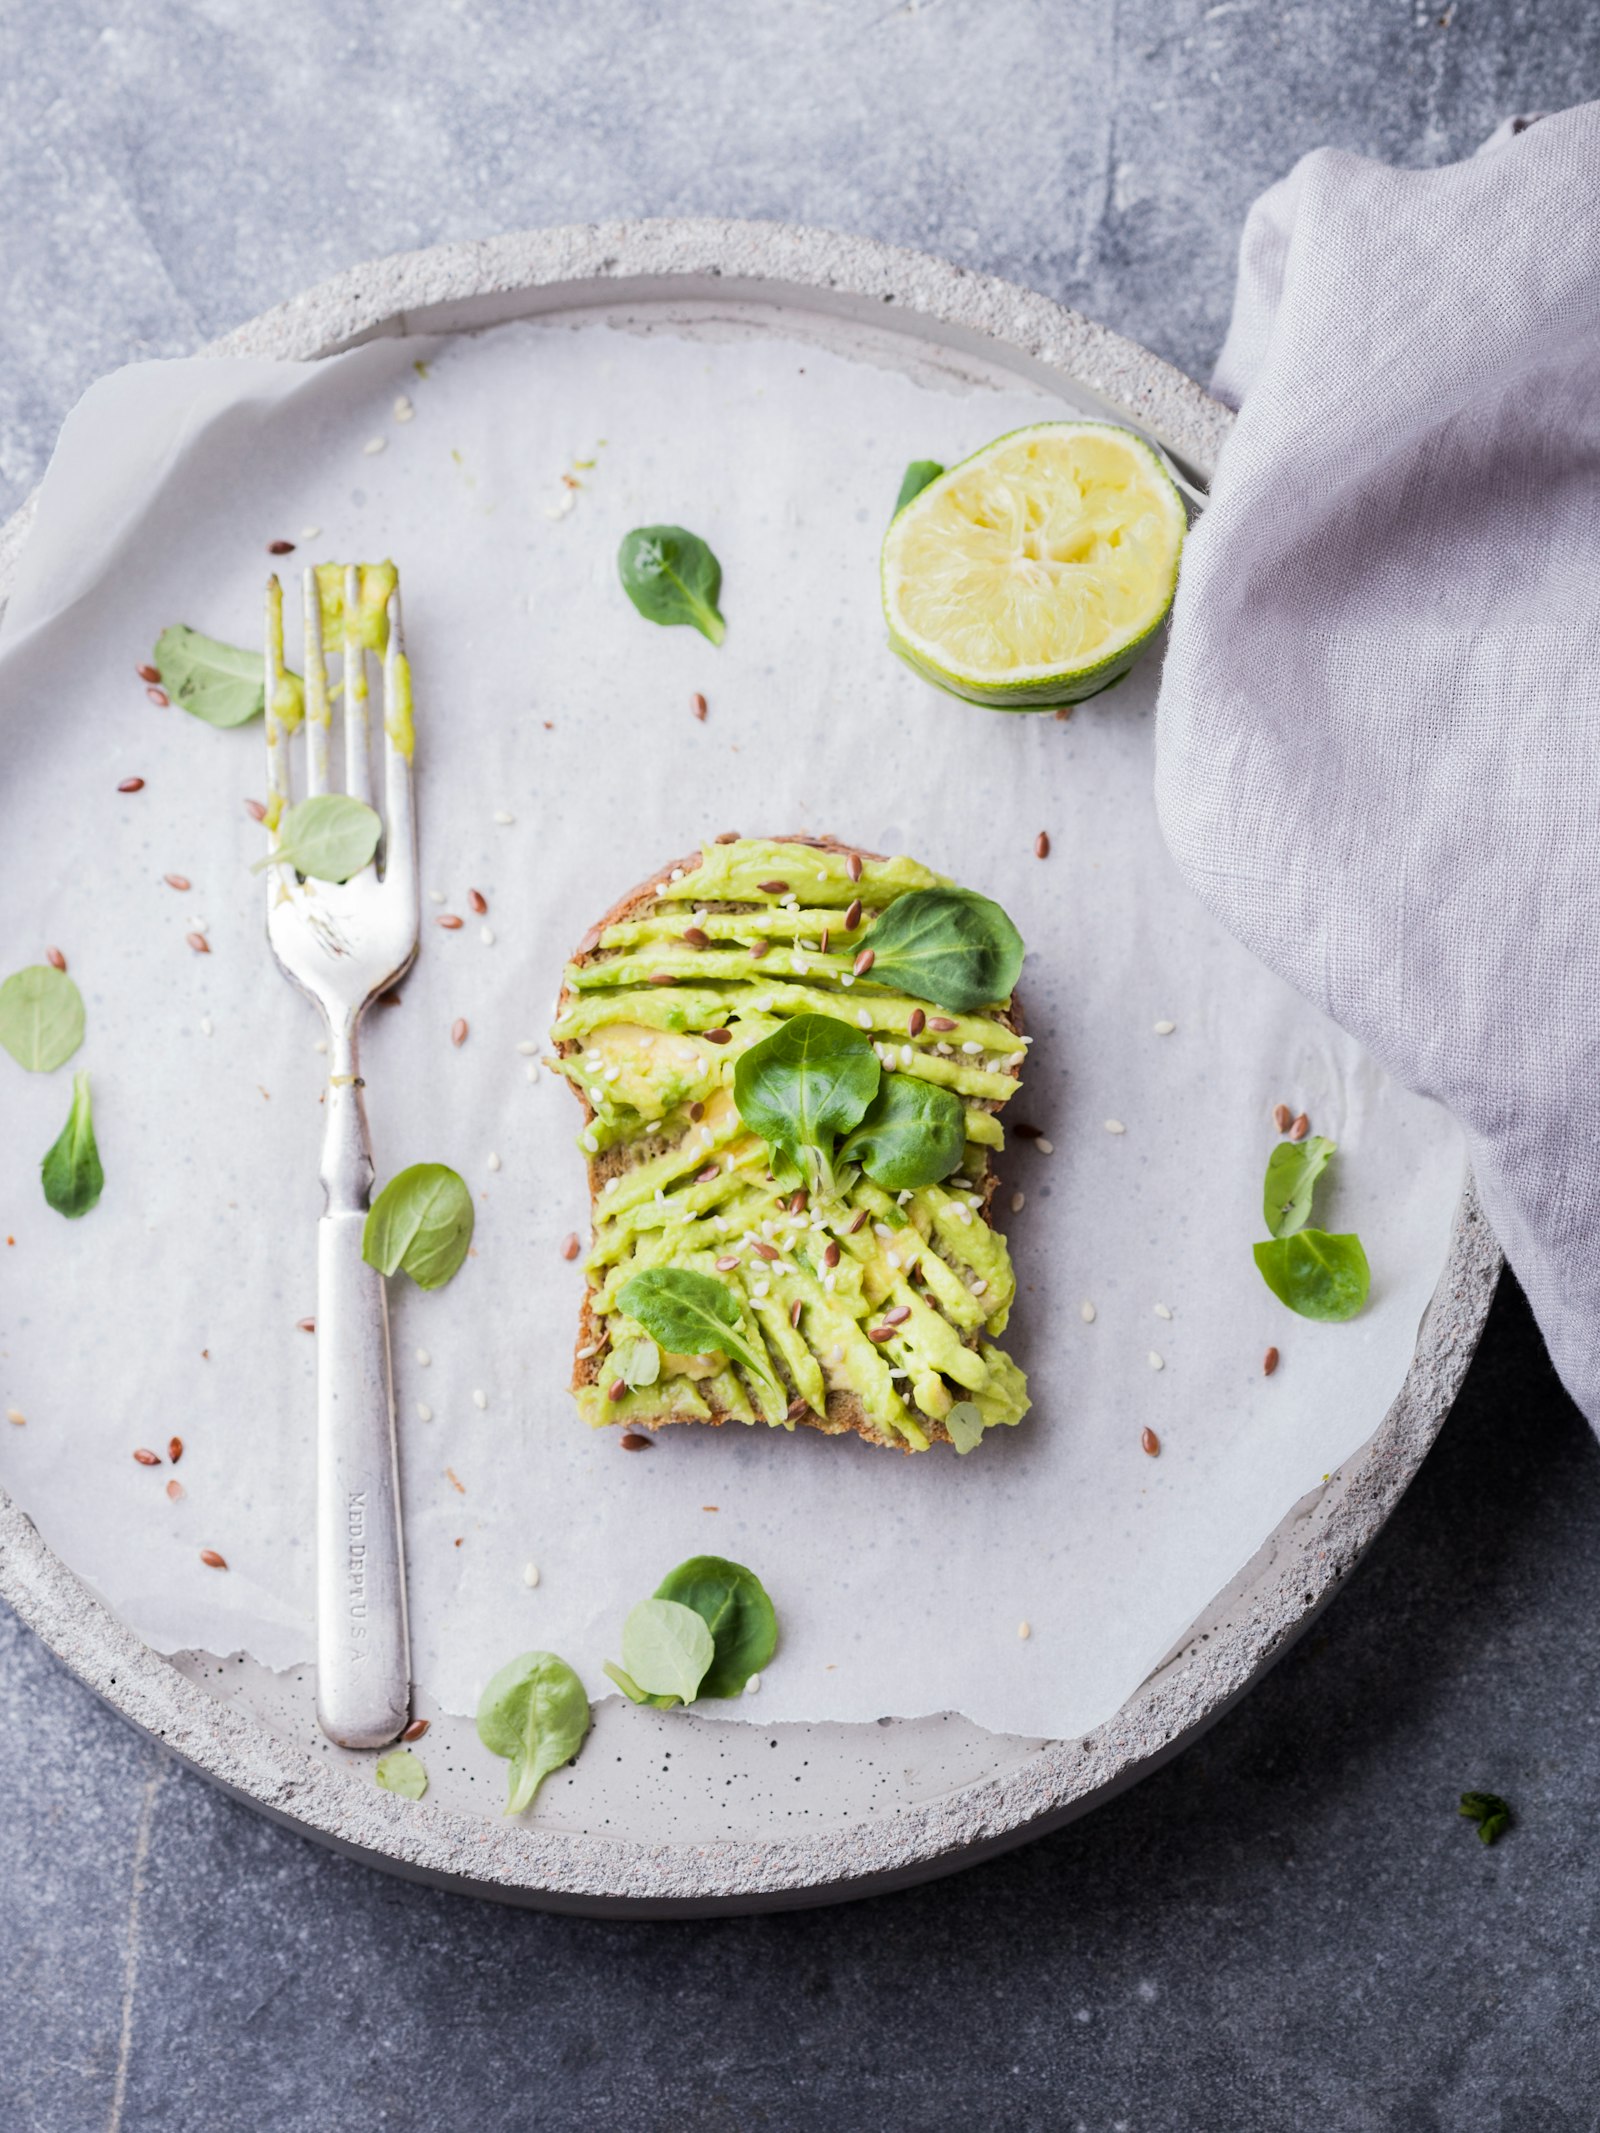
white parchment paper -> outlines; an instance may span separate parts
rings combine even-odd
[[[445,1292],[391,1289],[416,1680],[448,1709],[470,1710],[484,1677],[520,1648],[559,1649],[599,1695],[626,1609],[683,1556],[710,1549],[756,1567],[777,1600],[784,1642],[760,1692],[763,1719],[856,1719],[955,1709],[996,1730],[1069,1736],[1107,1718],[1304,1492],[1370,1435],[1401,1382],[1445,1249],[1464,1168],[1457,1133],[1225,937],[1175,881],[1150,804],[1154,661],[1068,722],[984,713],[927,689],[884,648],[876,548],[906,460],[955,457],[1061,403],[972,365],[822,345],[798,328],[543,322],[441,343],[383,341],[314,367],[200,360],[130,368],[94,388],[65,428],[0,641],[0,809],[8,969],[61,946],[82,989],[106,1195],[80,1223],[44,1206],[37,1164],[67,1115],[68,1073],[30,1077],[2,1056],[0,1391],[27,1423],[0,1430],[0,1475],[54,1548],[158,1649],[242,1650],[281,1668],[312,1650],[312,1486],[314,1237],[323,1060],[313,1013],[270,962],[246,796],[264,788],[260,727],[224,734],[149,702],[134,670],[171,620],[257,644],[268,540],[299,540],[295,558],[398,559],[416,687],[423,886],[464,914],[469,886],[487,896],[493,941],[430,924],[401,1006],[369,1014],[364,1067],[380,1178],[418,1159],[454,1164],[478,1194],[477,1253]],[[581,1278],[559,1245],[588,1222],[576,1103],[517,1049],[544,1036],[564,954],[619,893],[717,831],[823,830],[919,858],[1003,901],[1030,943],[1022,994],[1035,1044],[1014,1114],[1047,1130],[1051,1157],[1015,1140],[1003,1164],[1021,1292],[1007,1344],[1030,1374],[1034,1412],[969,1456],[906,1456],[804,1432],[674,1429],[636,1457],[579,1423],[566,1390]],[[1272,1103],[1301,1104],[1343,1150],[1321,1220],[1362,1232],[1376,1275],[1371,1308],[1347,1327],[1296,1321],[1271,1299],[1251,1264]],[[727,645],[645,624],[619,591],[613,556],[627,527],[659,519],[691,525],[723,559]],[[182,1436],[181,1502],[130,1453]]]

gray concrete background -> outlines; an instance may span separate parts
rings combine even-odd
[[[1373,1557],[1311,1637],[1197,1750],[1084,1824],[949,1883],[832,1912],[685,1926],[615,1926],[507,1912],[413,1889],[333,1859],[236,1807],[135,1738],[0,1614],[0,1711],[10,1784],[0,1824],[0,2133],[317,2133],[337,2125],[411,2129],[1080,2128],[1086,2133],[1571,2133],[1600,2126],[1596,1850],[1600,1460],[1508,1282],[1455,1415]],[[13,0],[0,13],[0,508],[26,494],[76,393],[117,362],[184,350],[345,264],[390,250],[547,222],[672,212],[784,217],[926,247],[1063,297],[1205,377],[1226,323],[1237,229],[1252,194],[1322,141],[1415,164],[1467,153],[1505,112],[1571,104],[1600,87],[1600,17],[1581,6],[1157,0],[844,0],[388,4]],[[1518,1827],[1488,1852],[1452,1810],[1467,1785],[1508,1793]]]

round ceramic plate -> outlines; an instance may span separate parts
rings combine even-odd
[[[430,1794],[419,1806],[375,1790],[369,1759],[344,1756],[317,1732],[310,1668],[275,1674],[244,1659],[153,1652],[46,1547],[21,1509],[0,1494],[0,1592],[75,1672],[123,1714],[223,1786],[290,1826],[395,1872],[507,1900],[599,1913],[702,1913],[836,1900],[947,1871],[1075,1816],[1173,1754],[1241,1694],[1325,1602],[1379,1529],[1437,1433],[1480,1333],[1499,1270],[1499,1254],[1468,1186],[1405,1383],[1360,1450],[1303,1499],[1112,1720],[1080,1740],[1002,1737],[952,1715],[861,1724],[731,1725],[603,1703],[571,1802],[548,1800],[529,1823],[499,1817],[500,1767],[486,1767],[470,1720],[428,1709]],[[212,352],[307,360],[378,337],[466,332],[521,318],[598,318],[656,327],[713,315],[720,331],[803,330],[876,361],[888,331],[937,364],[976,364],[1136,425],[1163,446],[1194,493],[1203,491],[1230,414],[1150,354],[1040,297],[927,258],[829,234],[762,225],[664,222],[551,231],[431,251],[362,267],[240,329]],[[0,534],[0,592],[8,588],[30,507]],[[677,1783],[653,1784],[668,1749]]]

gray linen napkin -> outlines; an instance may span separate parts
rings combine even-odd
[[[1185,560],[1159,705],[1156,786],[1162,826],[1181,871],[1222,922],[1412,1087],[1447,1104],[1464,1126],[1484,1205],[1539,1320],[1559,1372],[1593,1425],[1600,1419],[1600,103],[1531,123],[1510,121],[1470,162],[1404,172],[1329,149],[1311,154],[1252,208],[1243,237],[1236,307],[1215,387],[1241,409]]]

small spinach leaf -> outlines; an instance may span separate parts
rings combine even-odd
[[[262,714],[265,700],[264,663],[261,653],[232,646],[181,625],[171,625],[161,633],[152,656],[166,693],[185,711],[216,728],[232,729]],[[297,726],[303,713],[303,686],[298,676],[286,673],[278,711],[287,725]]]
[[[51,1072],[76,1053],[83,1039],[85,1018],[82,997],[75,983],[68,975],[48,964],[28,967],[9,976],[0,987],[0,1042],[24,1068],[37,1072]]]
[[[623,1692],[635,1704],[665,1709],[679,1707],[683,1701],[680,1697],[670,1694],[661,1695],[650,1694],[643,1690],[622,1667],[613,1662],[605,1662],[602,1670]]]
[[[588,1697],[576,1672],[556,1654],[530,1650],[511,1661],[491,1678],[480,1697],[476,1723],[479,1739],[490,1752],[509,1760],[507,1815],[519,1813],[530,1804],[547,1774],[576,1757],[590,1726]]]
[[[363,1231],[363,1259],[386,1276],[403,1269],[423,1289],[436,1289],[446,1284],[463,1265],[474,1231],[475,1213],[471,1195],[462,1178],[446,1165],[425,1163],[410,1166],[391,1179],[371,1205]]]
[[[722,1351],[770,1384],[776,1382],[763,1354],[740,1333],[741,1308],[731,1289],[715,1278],[686,1269],[661,1267],[634,1275],[617,1294],[619,1309],[639,1323],[661,1347],[674,1354],[695,1355]]]
[[[313,796],[284,811],[278,823],[276,848],[252,866],[253,873],[278,863],[290,865],[302,875],[333,883],[345,882],[371,862],[382,832],[381,819],[369,805],[346,795],[328,793]]]
[[[914,997],[948,1009],[967,1012],[1005,1001],[1013,991],[1022,966],[1024,944],[1014,924],[998,904],[971,891],[953,887],[909,891],[890,904],[865,936],[874,956],[869,978],[872,983],[899,988]]]
[[[72,1220],[81,1217],[96,1205],[103,1190],[104,1174],[94,1134],[88,1073],[80,1071],[73,1076],[73,1092],[67,1125],[41,1162],[44,1198],[55,1211]]]
[[[659,1379],[661,1364],[661,1352],[656,1342],[647,1336],[623,1342],[611,1349],[610,1363],[630,1389],[641,1389],[655,1384]]]
[[[1301,1316],[1320,1321],[1344,1321],[1357,1315],[1367,1302],[1370,1290],[1370,1268],[1359,1238],[1352,1234],[1335,1235],[1307,1227],[1277,1240],[1258,1243],[1253,1248],[1255,1261],[1267,1285],[1280,1300]]]
[[[1274,1146],[1267,1165],[1263,1191],[1265,1222],[1273,1238],[1283,1238],[1304,1228],[1310,1219],[1315,1185],[1336,1152],[1336,1142],[1316,1134],[1301,1142],[1283,1141]]]
[[[757,1576],[743,1566],[715,1556],[699,1556],[678,1565],[657,1588],[655,1599],[678,1603],[693,1610],[708,1628],[714,1642],[714,1656],[697,1689],[700,1697],[728,1698],[741,1695],[750,1676],[765,1669],[777,1648],[777,1622],[773,1604]]]
[[[694,1609],[672,1600],[653,1598],[638,1603],[628,1614],[622,1634],[623,1670],[646,1696],[675,1696],[686,1704],[693,1701],[716,1655],[712,1630]]]
[[[721,565],[704,540],[678,526],[656,525],[633,529],[624,536],[618,552],[618,568],[622,585],[640,614],[663,626],[688,624],[698,629],[715,647],[723,642],[726,625],[716,606],[721,580]]]
[[[944,464],[930,460],[914,460],[907,465],[894,508],[895,516],[925,488],[946,471]]]
[[[965,1148],[965,1113],[963,1103],[950,1089],[923,1080],[912,1073],[886,1074],[878,1094],[862,1121],[837,1150],[839,1162],[855,1161],[873,1181],[890,1191],[913,1190],[945,1179],[961,1164]]]
[[[1476,1823],[1479,1840],[1486,1845],[1492,1845],[1511,1824],[1511,1809],[1509,1803],[1499,1796],[1488,1792],[1470,1791],[1461,1794],[1458,1814]]]
[[[412,1800],[421,1799],[428,1788],[427,1772],[420,1759],[408,1749],[397,1749],[380,1758],[375,1769],[375,1779],[378,1786]]]
[[[981,1411],[974,1401],[961,1401],[954,1404],[943,1419],[956,1453],[964,1456],[976,1447],[984,1434],[985,1422]]]
[[[859,1124],[878,1090],[882,1068],[865,1034],[825,1014],[797,1014],[742,1054],[735,1069],[734,1099],[742,1121],[767,1142],[780,1183],[804,1183],[824,1198],[834,1198],[838,1188],[831,1155],[836,1136]]]

